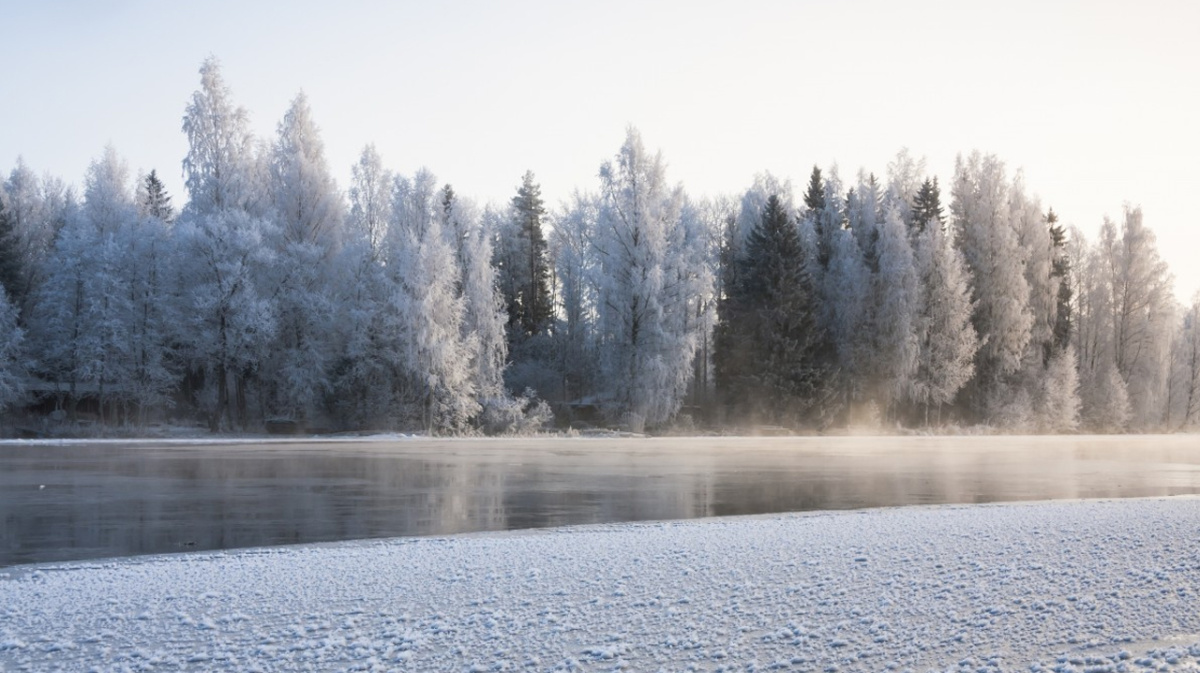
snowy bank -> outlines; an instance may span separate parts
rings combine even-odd
[[[1200,670],[1200,497],[1161,499],[907,508],[569,528],[544,531],[408,539],[18,567],[0,571],[0,670],[259,671],[324,670],[489,671],[736,671],[759,670],[831,671],[1083,671]]]

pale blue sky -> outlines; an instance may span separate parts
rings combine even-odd
[[[508,200],[526,169],[534,170],[552,204],[579,188],[593,188],[599,163],[617,151],[627,124],[637,125],[649,147],[663,150],[671,176],[695,195],[738,192],[764,169],[803,185],[812,166],[838,162],[847,181],[861,166],[882,175],[897,150],[906,146],[948,184],[956,153],[979,149],[1000,155],[1012,169],[1023,168],[1027,187],[1091,235],[1106,213],[1117,219],[1124,201],[1141,205],[1178,280],[1181,299],[1200,289],[1200,223],[1194,195],[1200,187],[1200,135],[1195,122],[1200,95],[1199,3],[1193,2],[753,2],[161,2],[0,2],[4,36],[0,41],[0,170],[6,174],[21,154],[32,167],[78,184],[89,161],[110,141],[135,169],[158,168],[178,204],[184,200],[179,166],[187,146],[179,122],[205,56],[217,55],[236,100],[250,111],[256,133],[269,138],[297,90],[306,90],[340,187],[364,143],[375,142],[388,167],[407,173],[426,165],[459,192],[484,202]]]

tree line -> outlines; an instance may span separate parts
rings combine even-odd
[[[408,177],[389,171],[372,145],[364,149],[344,194],[333,181],[306,97],[297,95],[271,139],[255,138],[212,58],[182,116],[189,149],[182,165],[187,201],[177,210],[155,171],[135,178],[111,146],[88,167],[81,195],[56,177],[38,177],[20,158],[0,189],[0,403],[9,413],[132,425],[173,420],[201,421],[214,431],[255,430],[279,420],[328,429],[419,429],[431,432],[529,432],[557,420],[628,428],[785,426],[793,428],[974,425],[1037,432],[1177,430],[1200,421],[1200,297],[1183,307],[1174,300],[1171,277],[1139,209],[1128,206],[1118,222],[1106,220],[1095,242],[1061,224],[994,155],[960,155],[948,191],[905,151],[896,156],[882,179],[862,171],[845,183],[836,168],[814,169],[799,196],[790,183],[764,173],[739,197],[690,198],[631,127],[617,155],[601,165],[597,184],[550,211],[531,172],[522,177],[509,204],[480,207],[423,169]]]

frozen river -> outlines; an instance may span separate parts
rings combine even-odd
[[[925,504],[1200,494],[1200,437],[1177,435],[1143,437],[747,438],[298,441],[292,443],[164,444],[146,443],[0,444],[0,566],[62,560],[395,536],[409,536],[558,526],[571,524],[691,518],[726,515]]]

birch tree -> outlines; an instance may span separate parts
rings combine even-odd
[[[685,199],[682,188],[667,185],[662,155],[648,155],[636,130],[631,128],[615,161],[607,162],[600,169],[601,197],[593,249],[597,256],[596,277],[601,374],[608,393],[611,413],[632,429],[665,423],[676,413],[688,385],[699,334],[688,326],[688,298],[698,294],[690,285],[712,283],[693,263],[704,254],[699,242],[681,226]]]

